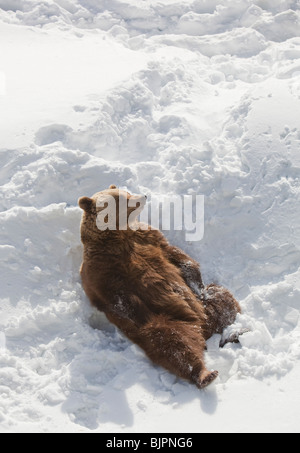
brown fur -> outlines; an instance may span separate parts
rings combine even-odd
[[[128,338],[141,347],[152,361],[182,378],[190,381],[203,389],[217,377],[218,371],[208,371],[204,361],[205,341],[215,333],[222,333],[223,329],[233,323],[241,307],[227,289],[214,285],[204,288],[198,263],[179,249],[170,245],[160,231],[153,229],[141,229],[140,224],[136,223],[136,231],[119,229],[120,221],[117,217],[117,231],[99,231],[95,220],[100,209],[95,205],[99,196],[112,195],[118,201],[120,196],[130,199],[131,195],[119,190],[114,185],[107,190],[96,194],[91,198],[84,197],[79,200],[79,205],[84,211],[81,227],[81,235],[84,246],[84,253],[81,274],[84,289],[92,304],[107,315],[108,320],[115,324]],[[128,209],[128,215],[132,210]]]

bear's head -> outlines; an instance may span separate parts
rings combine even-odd
[[[146,203],[147,197],[143,195],[133,195],[125,190],[118,189],[114,184],[107,189],[97,193],[91,197],[83,197],[78,200],[79,207],[84,211],[81,228],[83,242],[89,239],[97,239],[105,231],[121,231],[136,230],[138,224],[137,220]]]

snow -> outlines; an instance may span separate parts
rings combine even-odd
[[[300,4],[298,0],[130,0],[24,0],[0,0],[1,57],[0,62],[0,182],[1,186],[0,213],[0,432],[299,432],[300,320],[300,219],[299,215],[300,139]],[[232,329],[252,329],[241,337],[241,343],[219,348],[220,335],[208,341],[207,364],[220,372],[218,380],[203,392],[150,363],[145,355],[88,304],[80,283],[79,272],[82,250],[79,232],[81,213],[76,200],[81,196],[90,195],[112,184],[128,187],[130,191],[151,194],[153,203],[167,195],[204,194],[205,212],[204,238],[198,242],[186,242],[184,231],[166,232],[167,237],[201,263],[204,281],[225,284],[240,301],[243,310]]]

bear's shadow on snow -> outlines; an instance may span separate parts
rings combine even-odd
[[[74,423],[92,430],[98,429],[100,425],[108,423],[124,428],[131,427],[137,423],[137,418],[145,416],[155,401],[159,404],[171,406],[179,418],[182,406],[192,402],[199,401],[199,411],[211,415],[216,411],[218,400],[215,383],[201,391],[191,384],[178,378],[150,361],[139,347],[133,344],[111,324],[106,320],[105,315],[94,311],[88,322],[87,329],[93,329],[99,333],[99,342],[92,351],[88,348],[80,352],[72,361],[69,367],[70,381],[68,398],[61,407]]]

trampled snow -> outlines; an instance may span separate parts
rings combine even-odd
[[[0,182],[1,186],[0,213],[0,431],[11,432],[299,432],[300,322],[300,183],[300,4],[298,0],[130,0],[0,0]],[[126,186],[133,192],[150,194],[154,201],[166,195],[204,194],[205,200],[205,228],[202,242],[186,242],[184,231],[166,232],[167,237],[201,263],[204,281],[225,284],[241,302],[243,313],[231,329],[250,328],[250,332],[240,338],[241,343],[220,348],[218,334],[208,341],[207,362],[210,368],[220,370],[219,379],[203,392],[150,363],[143,353],[89,306],[80,283],[79,272],[82,250],[79,232],[81,213],[76,200],[81,196],[89,196],[111,184]]]

